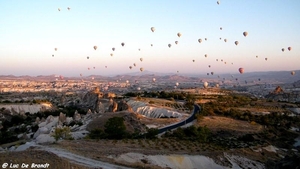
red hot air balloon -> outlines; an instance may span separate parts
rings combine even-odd
[[[242,74],[244,73],[244,68],[240,68],[238,69],[241,75]]]

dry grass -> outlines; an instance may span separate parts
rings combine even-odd
[[[252,124],[248,122],[225,117],[215,116],[205,116],[201,121],[196,124],[199,126],[204,126],[208,127],[211,131],[218,131],[223,130],[232,132],[239,135],[240,134],[257,133],[262,131],[264,127],[258,124]]]

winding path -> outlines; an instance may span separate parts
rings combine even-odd
[[[158,134],[160,134],[169,130],[171,130],[179,127],[191,122],[195,119],[195,114],[201,111],[201,107],[197,104],[194,104],[194,109],[192,114],[186,119],[180,122],[173,124],[160,128],[159,129]]]

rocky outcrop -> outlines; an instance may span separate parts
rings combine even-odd
[[[100,111],[99,109],[100,105],[99,107],[100,102],[99,99],[103,98],[103,94],[97,86],[94,90],[90,91],[84,95],[83,99],[82,100],[83,102],[81,106],[83,106],[83,107],[91,109],[93,111],[99,112]]]
[[[46,110],[48,110],[52,108],[52,106],[51,104],[43,103],[41,104],[2,104],[1,103],[0,108],[4,108],[7,111],[11,112],[11,114],[24,114],[28,112],[31,114],[37,113],[38,112],[42,112]]]
[[[182,117],[182,114],[178,112],[171,110],[169,110],[162,108],[155,107],[149,106],[146,104],[147,103],[136,101],[131,100],[126,103],[131,106],[133,111],[138,113],[147,117],[156,118],[177,118]]]

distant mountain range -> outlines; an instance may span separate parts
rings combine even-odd
[[[152,81],[153,78],[158,81],[165,81],[188,82],[211,81],[238,81],[242,82],[246,81],[250,82],[259,81],[262,83],[292,83],[300,80],[300,70],[296,70],[293,76],[290,71],[276,71],[254,72],[247,72],[243,74],[235,73],[237,74],[233,74],[225,73],[227,74],[209,75],[185,74],[177,73],[179,74],[173,73],[163,73],[146,71],[129,73],[112,76],[92,75],[81,77],[65,77],[61,78],[60,76],[56,75],[50,75],[28,76],[0,75],[0,80],[42,80],[46,80],[53,81],[57,79],[60,80],[78,80],[82,79],[86,80],[90,79],[99,80],[110,81],[141,80],[145,80]]]

